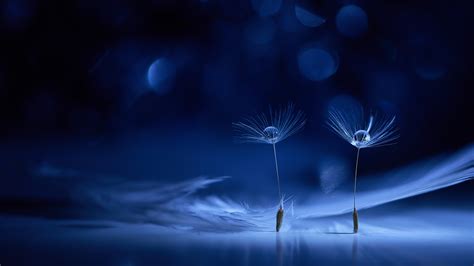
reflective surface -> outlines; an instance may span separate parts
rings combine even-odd
[[[414,209],[400,212],[360,212],[360,232],[352,235],[351,220],[349,215],[305,223],[303,228],[279,233],[266,232],[213,233],[188,231],[184,228],[173,229],[151,224],[130,224],[102,221],[72,221],[62,222],[47,220],[30,220],[22,218],[2,218],[3,229],[8,229],[2,233],[1,253],[2,265],[46,265],[52,263],[66,265],[229,265],[382,265],[470,265],[474,258],[473,247],[474,243],[472,222],[473,214],[469,211],[429,210]],[[26,252],[30,256],[22,256]]]

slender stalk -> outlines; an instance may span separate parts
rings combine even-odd
[[[281,200],[282,200],[280,184],[280,179],[279,172],[278,163],[276,151],[276,146],[274,142],[273,144],[273,148],[275,164],[276,173],[277,179],[278,189],[280,205],[281,208]]]
[[[360,151],[360,148],[358,148],[357,153],[356,164],[355,168],[354,181],[353,203],[353,232],[356,233],[358,232],[358,217],[355,200],[356,198],[357,177],[358,163]]]
[[[353,200],[353,204],[355,210],[356,207],[356,193],[357,181],[358,165],[359,158],[360,148],[357,149],[357,154],[355,167],[354,182]]]

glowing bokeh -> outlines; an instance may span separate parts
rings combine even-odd
[[[299,6],[295,6],[295,14],[300,23],[308,27],[317,27],[323,24],[326,20],[323,18]]]
[[[276,14],[279,11],[282,4],[282,0],[252,0],[251,3],[254,10],[261,16],[268,16]]]
[[[153,62],[150,66],[148,70],[147,76],[149,85],[152,90],[158,93],[166,93],[170,88],[176,74],[176,68],[174,64],[168,59],[164,58],[160,58]]]
[[[319,81],[324,80],[330,77],[337,71],[338,67],[338,62],[337,58],[327,51],[319,48],[310,48],[300,52],[298,58],[298,64],[300,71],[307,79],[315,81]]]
[[[367,31],[368,25],[368,19],[366,14],[364,10],[358,6],[354,5],[346,5],[340,9],[336,17],[336,24],[337,28],[342,35],[349,37],[357,37],[363,35]]]

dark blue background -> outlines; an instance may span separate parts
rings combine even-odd
[[[399,1],[248,0],[242,1],[214,0],[148,1],[106,0],[60,1],[8,0],[1,2],[0,97],[0,151],[1,159],[0,213],[59,218],[93,217],[97,213],[81,202],[81,189],[85,184],[112,179],[172,182],[202,175],[216,176],[231,175],[235,180],[212,188],[217,193],[268,203],[276,198],[271,147],[263,145],[236,145],[233,141],[232,123],[250,115],[292,102],[307,115],[307,125],[305,130],[278,145],[286,193],[310,192],[319,187],[318,171],[319,162],[328,158],[352,167],[356,151],[324,126],[328,104],[342,98],[351,97],[370,110],[396,115],[400,137],[395,146],[363,150],[360,169],[363,176],[392,169],[434,156],[453,152],[471,143],[474,135],[473,114],[474,31],[472,27],[474,2],[468,0],[438,1],[425,0]],[[470,195],[472,181],[444,191],[442,196],[421,198],[420,202],[458,203]],[[342,7],[355,5],[361,8],[344,16],[340,14]],[[161,64],[150,79],[149,69],[156,60]],[[323,20],[323,24],[311,27],[304,23]],[[307,54],[308,49],[318,49],[326,54]],[[295,14],[295,6],[313,14]],[[41,179],[42,171],[59,179]],[[348,179],[343,187],[349,191],[352,182]]]
[[[64,136],[93,136],[118,133],[139,128],[174,128],[186,122],[227,133],[230,123],[245,114],[266,110],[268,106],[293,102],[309,116],[309,124],[304,137],[320,136],[327,103],[335,95],[348,94],[355,97],[369,108],[385,108],[398,115],[404,145],[399,148],[403,155],[413,157],[459,147],[470,141],[473,131],[471,119],[473,39],[470,16],[473,5],[470,1],[319,1],[284,1],[273,15],[262,17],[254,9],[251,1],[62,1],[8,0],[2,5],[1,98],[2,137],[6,138]],[[310,81],[300,73],[297,60],[301,51],[312,46],[322,47],[338,56],[338,68],[335,74],[323,81]],[[356,4],[365,10],[368,20],[368,29],[358,37],[347,37],[338,32],[336,19],[339,9],[348,4]],[[176,74],[166,93],[155,94],[147,82],[148,67],[157,59],[167,57],[174,65]],[[304,26],[294,16],[294,5],[303,7],[327,20],[321,26],[313,28]],[[427,80],[422,73],[442,72]]]
[[[352,156],[353,150],[324,127],[327,106],[336,97],[343,95],[353,97],[368,109],[396,115],[400,138],[397,145],[376,151],[368,150],[365,155],[372,164],[365,171],[369,173],[392,168],[416,160],[458,149],[471,142],[474,131],[472,120],[474,37],[471,26],[473,2],[469,1],[284,1],[265,1],[268,5],[259,11],[257,1],[63,1],[9,0],[2,4],[2,43],[0,67],[0,102],[1,140],[6,172],[13,171],[11,176],[3,176],[4,189],[10,194],[35,188],[25,187],[32,180],[15,171],[50,160],[50,154],[75,161],[76,151],[72,147],[68,155],[54,155],[57,150],[63,151],[68,146],[96,145],[112,154],[111,147],[120,150],[119,142],[142,149],[140,166],[119,167],[114,174],[160,179],[187,178],[199,175],[228,175],[236,158],[232,150],[261,151],[268,147],[232,146],[233,133],[231,123],[249,115],[292,102],[308,116],[306,130],[294,137],[302,145],[309,145],[317,156],[339,149],[341,154]],[[330,53],[337,65],[334,74],[323,80],[310,80],[302,72],[298,61],[305,49],[316,47]],[[348,5],[358,5],[367,16],[366,29],[362,18],[349,16],[346,28],[360,34],[354,37],[343,35],[337,25],[337,16],[341,8]],[[169,63],[162,68],[173,73],[156,87],[151,86],[147,77],[150,65],[162,57]],[[295,5],[325,19],[324,23],[316,27],[306,27],[295,15]],[[171,152],[181,154],[194,164],[183,168],[178,155],[163,167],[155,167],[156,161]],[[309,58],[309,62],[323,60],[316,67],[325,72],[333,63],[319,57]],[[132,165],[129,159],[137,157],[124,148],[121,163]],[[231,146],[218,154],[198,152],[213,150],[226,142]],[[220,156],[219,166],[209,167],[200,162],[212,162],[214,156]],[[312,176],[303,169],[302,180],[311,185]],[[100,157],[105,170],[109,159],[114,166],[115,159]],[[144,148],[151,139],[157,139],[158,143]],[[291,155],[292,159],[299,160],[305,155]],[[263,157],[262,161],[271,164],[271,157]]]

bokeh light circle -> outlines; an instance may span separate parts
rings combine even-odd
[[[343,35],[349,37],[357,37],[363,35],[367,31],[368,27],[368,19],[366,13],[363,9],[358,6],[354,5],[346,5],[340,9],[336,17],[336,25],[339,32]]]
[[[295,15],[299,22],[305,26],[310,27],[317,27],[323,24],[326,20],[312,12],[311,12],[304,8],[297,5],[295,7]]]
[[[338,67],[338,63],[337,56],[333,55],[329,52],[325,50],[318,48],[310,48],[300,52],[298,56],[298,64],[301,74],[310,80],[317,81],[325,80],[331,76],[336,72]]]
[[[176,67],[170,59],[164,58],[159,58],[151,64],[148,70],[147,77],[150,88],[154,91],[158,93],[166,93],[170,89],[175,78],[176,72]]]

